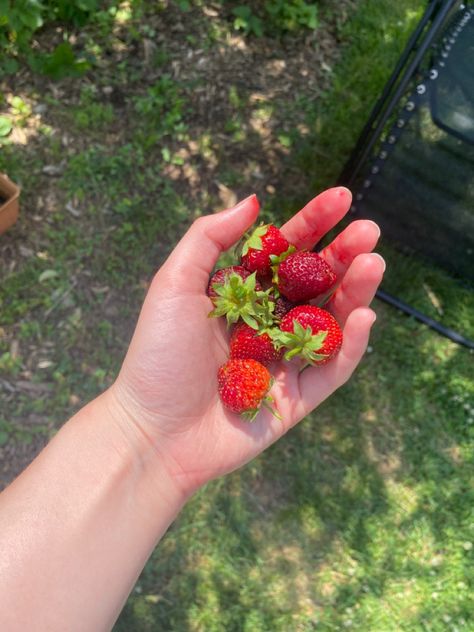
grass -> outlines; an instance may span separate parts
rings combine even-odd
[[[187,505],[149,561],[115,627],[116,632],[164,630],[183,632],[262,632],[359,630],[365,632],[440,632],[472,629],[472,601],[474,522],[472,497],[474,394],[471,353],[377,302],[378,319],[366,357],[351,381],[282,440],[242,470],[206,486]],[[148,37],[139,20],[130,19],[130,30],[107,31],[94,41],[101,63],[92,90],[87,80],[74,85],[79,95],[70,108],[51,94],[44,124],[30,145],[5,145],[0,156],[0,168],[24,184],[24,207],[35,209],[44,164],[60,164],[69,147],[48,130],[58,119],[74,138],[73,150],[54,186],[40,225],[28,217],[34,246],[0,285],[0,376],[12,385],[28,370],[38,395],[20,391],[3,403],[0,415],[0,443],[33,441],[35,434],[51,435],[70,412],[112,382],[124,352],[148,279],[194,216],[213,206],[213,192],[193,191],[165,175],[183,161],[182,146],[194,140],[204,161],[215,164],[215,178],[229,186],[245,186],[245,176],[204,131],[195,139],[188,134],[192,108],[186,82],[161,75],[153,79],[131,59],[123,59],[111,73],[101,48]],[[421,1],[360,0],[338,31],[342,46],[338,63],[331,68],[327,90],[317,100],[304,94],[283,104],[258,101],[253,112],[260,121],[272,120],[279,108],[287,107],[287,125],[279,131],[285,167],[319,190],[334,183],[378,93],[425,4]],[[388,286],[436,318],[441,304],[447,324],[474,335],[472,292],[455,287],[442,272],[384,246]],[[268,195],[263,216],[279,221],[309,195],[301,187],[298,193]],[[227,132],[244,142],[247,101],[238,86],[228,89],[232,113]],[[130,91],[131,121],[122,126],[119,109],[100,96],[105,85],[117,98]],[[225,42],[233,23],[215,19],[208,30],[213,45]],[[336,18],[330,3],[320,3],[319,22]],[[158,70],[167,65],[166,49],[154,51]],[[152,9],[143,2],[143,16]],[[42,423],[29,423],[32,414]]]

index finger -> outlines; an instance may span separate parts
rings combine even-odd
[[[343,218],[351,206],[352,196],[351,192],[345,187],[336,187],[324,191],[309,202],[300,211],[281,227],[282,232],[288,241],[300,250],[305,249],[311,250],[320,239]]]

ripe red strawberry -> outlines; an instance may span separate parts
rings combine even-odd
[[[271,224],[258,226],[249,238],[244,243],[242,251],[241,264],[248,270],[252,272],[256,271],[261,276],[268,276],[271,272],[271,263],[270,256],[278,256],[287,251],[290,245],[278,228]]]
[[[317,253],[306,251],[298,251],[290,255],[279,264],[277,270],[277,286],[280,293],[292,302],[299,302],[308,301],[326,293],[334,284],[336,280],[336,275],[330,266]]]
[[[310,305],[302,305],[294,308],[285,315],[280,324],[281,333],[278,337],[278,343],[288,349],[284,359],[288,360],[300,354],[309,364],[324,364],[336,355],[342,344],[343,336],[342,331],[334,317],[324,309]]]
[[[272,340],[267,332],[259,333],[245,323],[240,323],[235,328],[232,334],[230,342],[230,359],[254,359],[266,366],[273,361],[281,360],[283,354],[283,350],[277,350],[274,345]]]
[[[267,368],[257,361],[252,359],[232,359],[218,369],[218,388],[220,397],[224,406],[233,412],[241,414],[248,420],[252,421],[258,413],[261,405],[272,400],[267,394],[271,386],[271,376]]]
[[[251,272],[242,266],[228,266],[230,267],[223,268],[216,271],[211,278],[208,285],[207,293],[210,298],[217,298],[218,295],[215,290],[213,286],[217,284],[223,285],[228,279],[232,273],[237,274],[244,280],[250,276]],[[262,290],[260,285],[257,281],[255,288],[258,291]]]

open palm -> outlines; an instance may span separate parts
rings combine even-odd
[[[251,424],[223,408],[217,393],[217,370],[228,358],[228,332],[223,319],[208,319],[212,305],[206,293],[209,276],[221,252],[231,247],[256,220],[259,208],[256,196],[250,196],[235,208],[198,219],[185,235],[155,277],[148,293],[128,352],[118,379],[112,388],[114,395],[142,436],[150,441],[172,476],[189,493],[208,480],[237,468],[261,452],[324,400],[348,379],[364,354],[375,315],[368,307],[382,278],[385,264],[379,255],[371,254],[380,233],[374,222],[361,220],[352,222],[321,254],[337,273],[338,288],[327,306],[344,329],[343,346],[336,358],[325,366],[310,368],[301,373],[290,363],[276,363],[269,368],[276,379],[271,391],[282,422],[263,409]],[[311,201],[282,228],[285,237],[300,249],[310,249],[347,213],[352,197],[347,189],[339,187],[325,191]]]

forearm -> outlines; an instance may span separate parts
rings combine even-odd
[[[140,441],[111,414],[110,401],[106,393],[84,408],[64,426],[34,462],[0,495],[0,629],[45,631],[106,630],[111,628],[149,555],[184,503],[183,496],[160,465],[159,458],[146,441]]]

